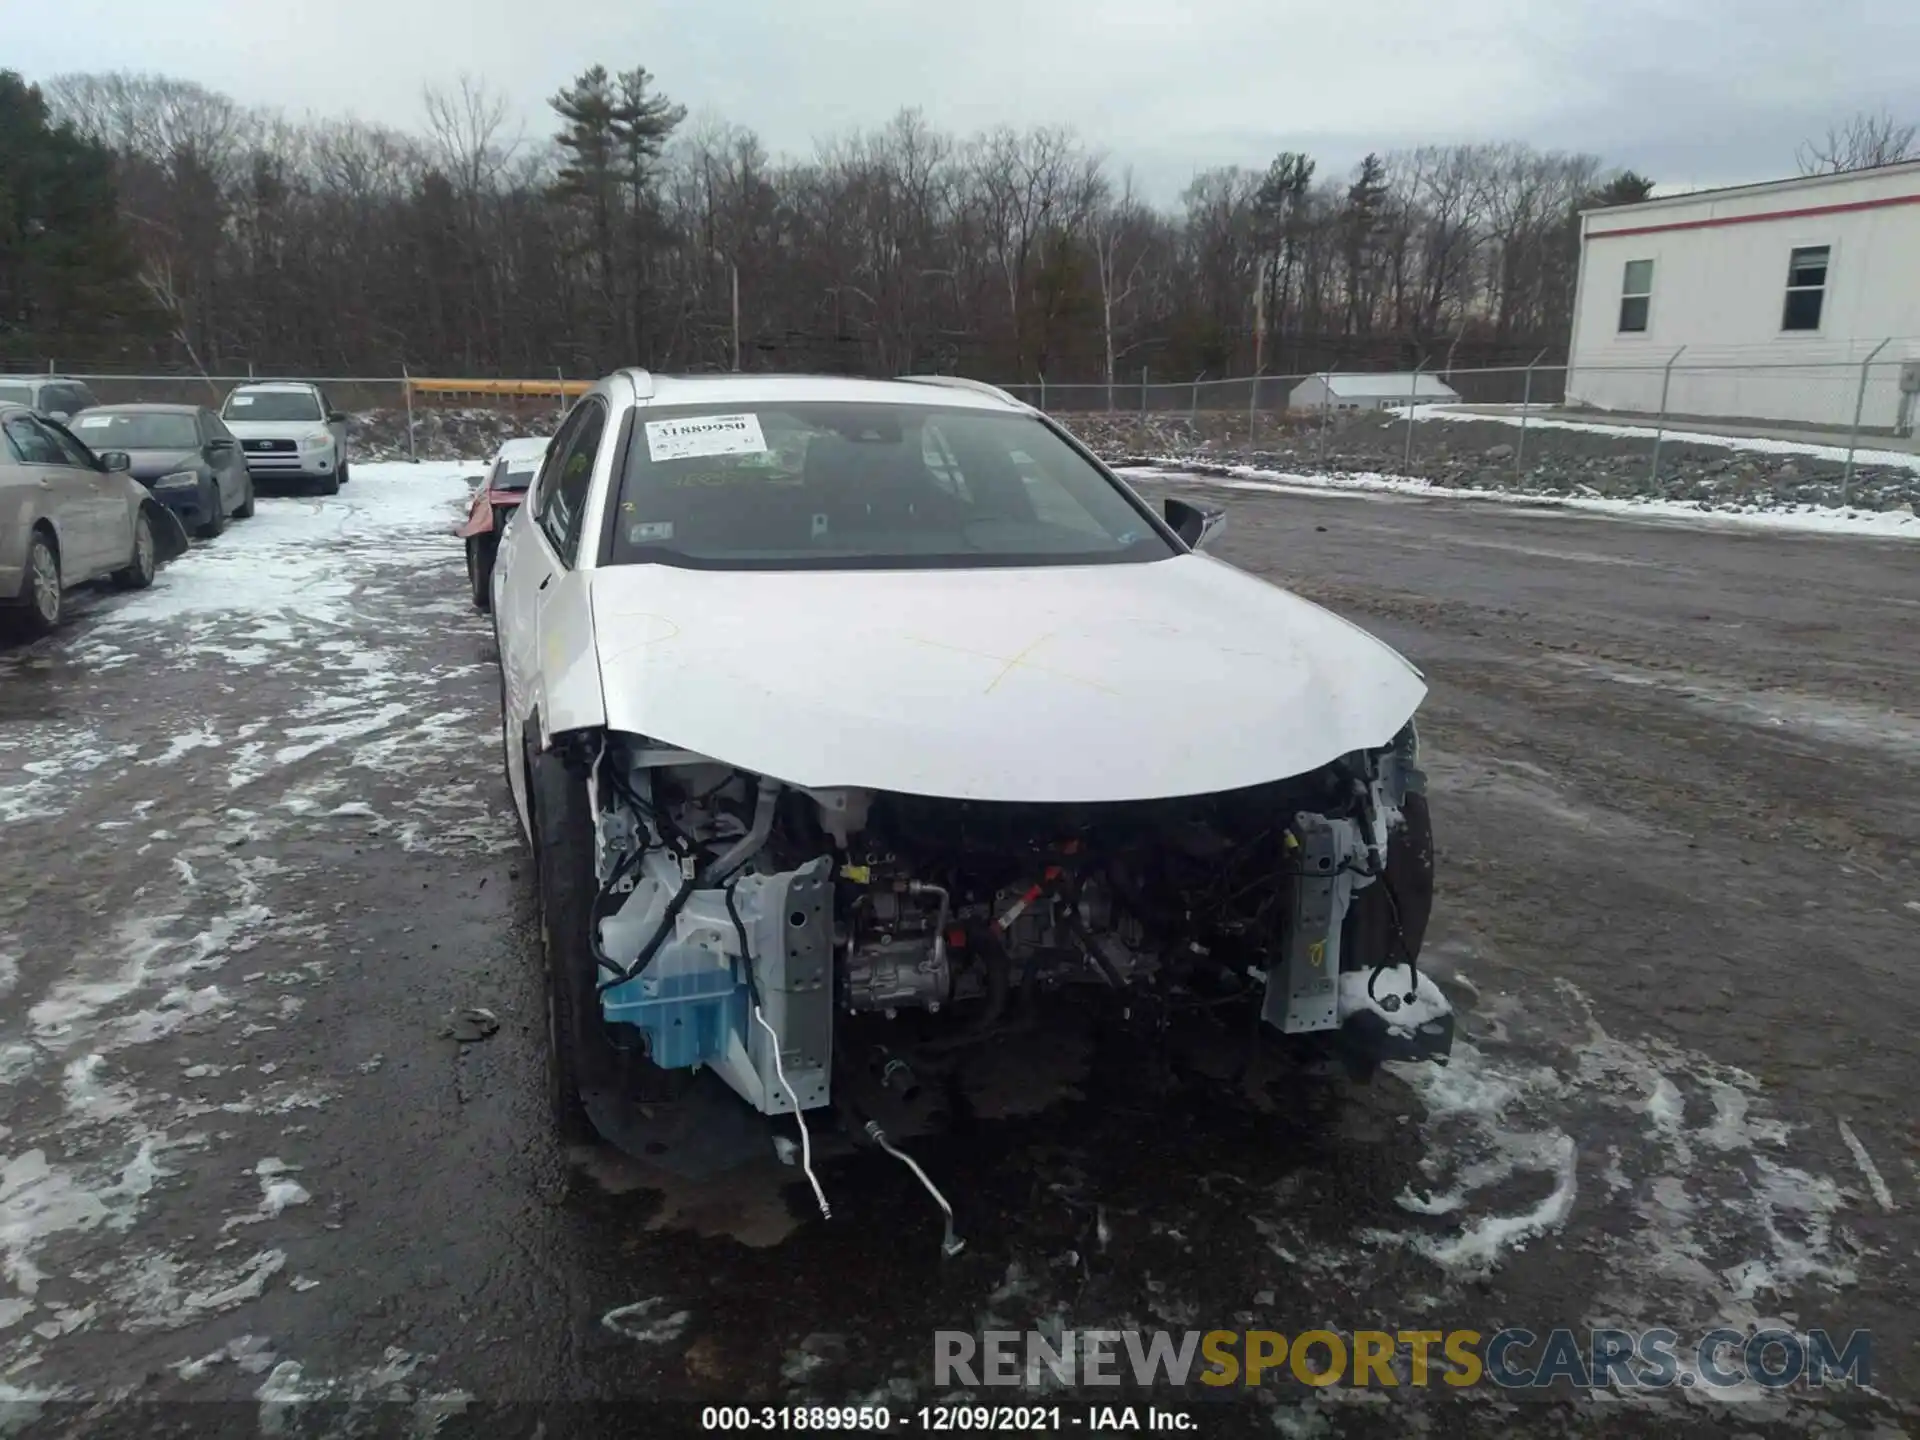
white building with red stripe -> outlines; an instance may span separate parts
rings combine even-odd
[[[1569,402],[1642,415],[1665,411],[1674,416],[1848,427],[1859,403],[1863,430],[1900,431],[1916,420],[1914,396],[1902,391],[1901,370],[1920,371],[1920,161],[1875,168],[1665,197],[1584,213],[1567,391]]]

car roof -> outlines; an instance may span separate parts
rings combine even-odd
[[[631,370],[619,372],[634,384],[643,402],[656,407],[717,403],[844,402],[1025,412],[1031,409],[1014,397],[988,387],[975,387],[944,377],[883,380],[827,375],[714,374],[673,376]]]
[[[229,393],[250,392],[312,392],[318,390],[318,385],[312,382],[284,381],[254,382],[250,381],[239,384]]]
[[[84,413],[97,415],[104,414],[175,414],[196,415],[205,407],[193,404],[162,402],[125,402],[92,407]]]

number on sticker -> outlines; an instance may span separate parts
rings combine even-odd
[[[650,460],[656,463],[689,458],[765,453],[767,449],[758,416],[751,413],[647,421],[645,426]]]

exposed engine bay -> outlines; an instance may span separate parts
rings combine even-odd
[[[1183,1008],[1239,1009],[1301,1043],[1337,1043],[1350,1061],[1445,1059],[1452,1043],[1452,1008],[1417,963],[1433,893],[1432,841],[1416,733],[1411,721],[1390,746],[1350,754],[1314,773],[1225,793],[1169,800],[1063,806],[949,800],[856,789],[801,789],[623,734],[584,735],[598,888],[591,918],[601,1015],[622,1049],[669,1071],[708,1067],[763,1115],[803,1112],[833,1103],[836,1053],[881,1045],[904,1058],[994,1042],[1046,993],[1112,1000],[1130,1022],[1152,1024]]]

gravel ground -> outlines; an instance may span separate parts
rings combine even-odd
[[[693,1433],[697,1403],[888,1403],[899,1418],[932,1399],[935,1328],[1493,1328],[1603,1325],[1872,1330],[1874,1393],[1533,1399],[1497,1392],[1267,1390],[1176,1397],[1206,1435],[1898,1435],[1915,1422],[1920,1373],[1910,961],[1920,940],[1920,580],[1900,545],[1703,531],[1420,499],[1219,495],[1233,511],[1221,552],[1372,628],[1421,664],[1441,885],[1426,958],[1462,1007],[1463,1038],[1450,1068],[1388,1072],[1366,1087],[1276,1070],[1229,1035],[1178,1035],[1170,1069],[1100,1026],[1069,1025],[966,1074],[961,1127],[913,1149],[957,1205],[966,1252],[942,1262],[938,1218],[904,1168],[821,1137],[831,1222],[774,1155],[718,1182],[687,1183],[600,1151],[559,1152],[544,1120],[541,998],[523,852],[500,785],[490,627],[466,607],[454,526],[466,466],[357,464],[353,486],[328,499],[278,500],[177,564],[147,594],[83,599],[62,636],[0,651],[0,1084],[0,1419],[31,1434],[245,1431],[559,1435],[588,1412],[524,1409],[531,1402],[608,1401],[649,1434]]]
[[[1248,416],[1203,413],[1196,415],[1063,415],[1058,417],[1110,463],[1143,463],[1182,458],[1292,472],[1366,472],[1413,478],[1465,489],[1605,498],[1661,498],[1695,502],[1709,509],[1767,509],[1840,503],[1844,462],[1668,440],[1661,447],[1659,483],[1651,475],[1651,438],[1529,426],[1521,469],[1516,467],[1519,429],[1502,421],[1426,420],[1415,423],[1411,464],[1406,455],[1407,421],[1371,415],[1335,419],[1323,431],[1312,422],[1281,423],[1262,415],[1250,443]],[[1862,510],[1920,509],[1920,469],[1855,466],[1850,502]]]

